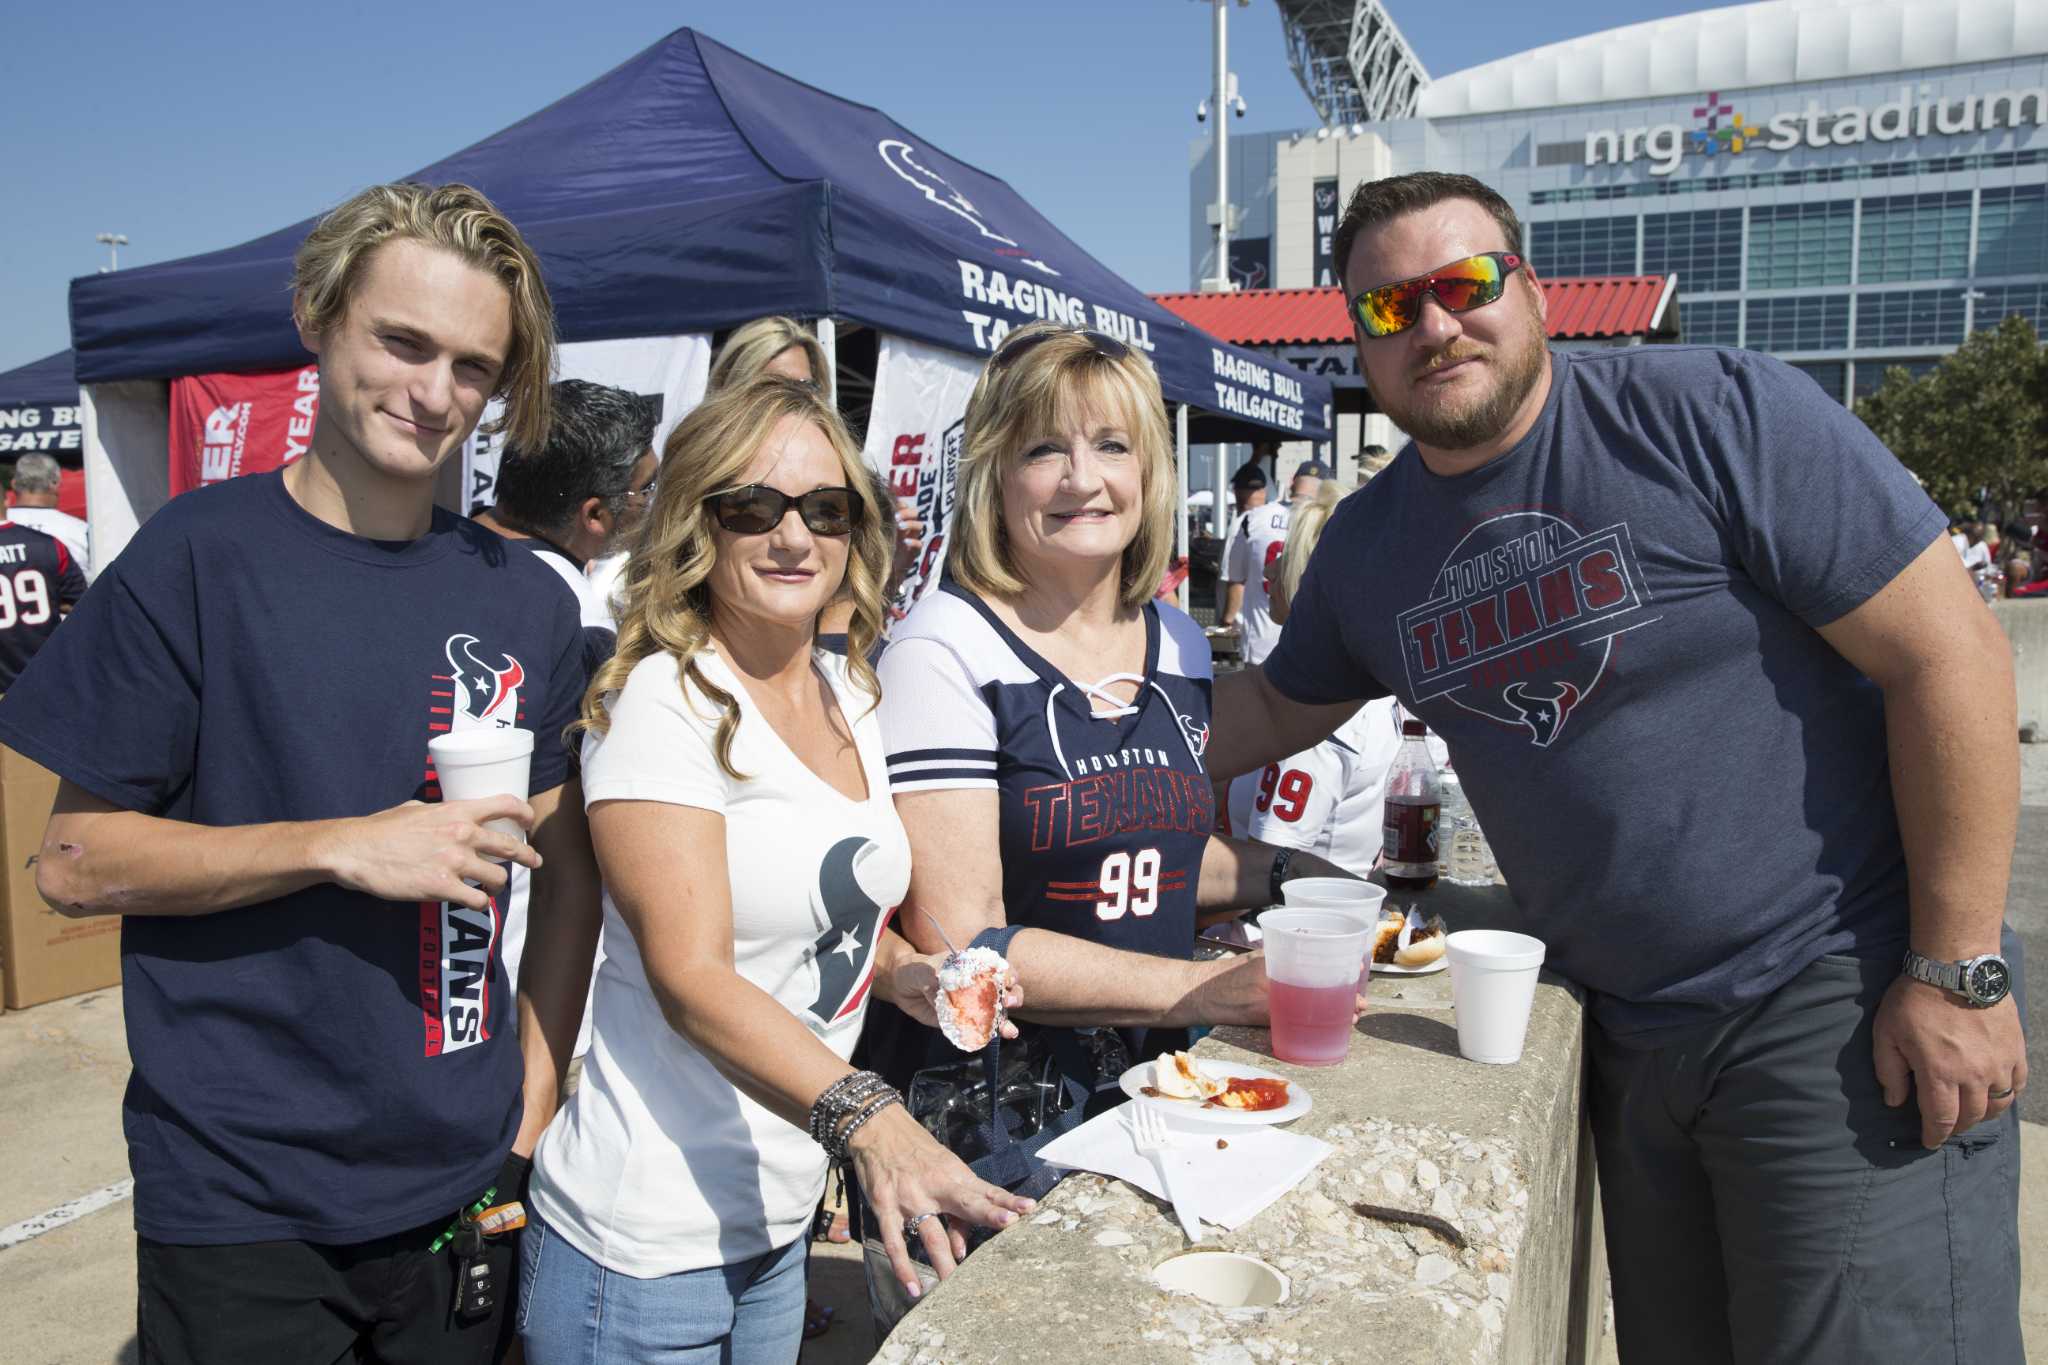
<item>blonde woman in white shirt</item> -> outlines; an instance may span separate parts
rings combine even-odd
[[[888,924],[909,883],[909,846],[890,797],[866,649],[880,629],[889,534],[844,424],[814,388],[771,375],[715,395],[670,434],[654,507],[626,569],[618,652],[594,680],[585,703],[584,793],[603,883],[609,954],[597,982],[593,1044],[580,1089],[540,1142],[524,1241],[520,1333],[534,1362],[793,1362],[803,1329],[805,1235],[826,1177],[828,1149],[844,1153],[876,1207],[893,1264],[913,1296],[919,1283],[903,1247],[910,1234],[943,1273],[965,1248],[955,1225],[1005,1226],[1032,1205],[981,1181],[910,1119],[893,1090],[847,1064],[872,995],[930,1022],[937,958],[919,956]],[[844,583],[856,604],[847,661],[816,649],[816,618]]]

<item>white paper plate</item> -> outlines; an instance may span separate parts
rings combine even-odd
[[[1391,963],[1383,964],[1376,963],[1372,965],[1372,976],[1418,976],[1432,974],[1445,970],[1448,965],[1448,957],[1445,953],[1434,961],[1421,967],[1406,967]]]
[[[1152,1062],[1142,1063],[1127,1070],[1119,1080],[1122,1090],[1133,1099],[1153,1105],[1168,1115],[1203,1125],[1250,1126],[1282,1124],[1309,1113],[1314,1100],[1300,1080],[1260,1066],[1209,1059],[1197,1059],[1197,1067],[1207,1079],[1222,1081],[1232,1077],[1285,1080],[1289,1088],[1289,1103],[1276,1109],[1252,1112],[1205,1105],[1198,1102],[1143,1095],[1142,1091],[1154,1079]]]

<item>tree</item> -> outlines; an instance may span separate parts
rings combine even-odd
[[[1977,332],[1933,369],[1917,379],[1899,366],[1888,371],[1880,388],[1857,405],[1857,414],[1923,483],[1930,494],[1956,520],[1974,517],[1980,497],[1987,497],[2011,514],[2026,497],[2048,488],[2048,355],[2029,321],[2012,314],[1993,329]]]

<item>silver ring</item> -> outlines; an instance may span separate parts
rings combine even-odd
[[[917,1215],[905,1221],[903,1226],[906,1237],[916,1237],[922,1224],[929,1220],[941,1217],[940,1211],[929,1211]]]
[[[1987,1091],[1988,1098],[1995,1100],[2000,1100],[2012,1097],[2015,1092],[2014,1088],[2009,1087],[2002,1089],[1996,1089]]]

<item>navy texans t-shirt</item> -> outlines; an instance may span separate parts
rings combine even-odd
[[[1907,927],[1905,862],[1891,790],[1882,692],[1816,633],[1869,599],[1946,532],[1943,514],[1866,427],[1787,364],[1742,350],[1660,346],[1552,355],[1552,387],[1537,423],[1518,444],[1478,469],[1451,478],[1430,473],[1412,447],[1332,515],[1265,674],[1283,694],[1306,703],[1352,702],[1391,692],[1442,737],[1531,932],[1547,941],[1548,964],[1591,989],[1594,1015],[1614,1038],[1647,1044],[1757,1002],[1824,953],[1886,954],[1903,948]]]
[[[516,725],[537,732],[530,791],[541,794],[565,780],[564,728],[574,719],[585,676],[577,604],[555,572],[474,523],[437,509],[429,534],[408,543],[372,542],[331,528],[302,509],[276,474],[246,477],[178,497],[150,520],[0,704],[0,740],[118,807],[213,827],[364,816],[414,799],[437,800],[426,744],[451,728]],[[479,913],[444,903],[395,904],[324,883],[273,901],[208,915],[127,917],[122,934],[124,1008],[134,1069],[123,1106],[140,1234],[164,1243],[199,1244],[285,1239],[348,1244],[415,1227],[473,1200],[498,1171],[520,1122],[522,1066],[514,1002],[500,958],[506,906]]]

